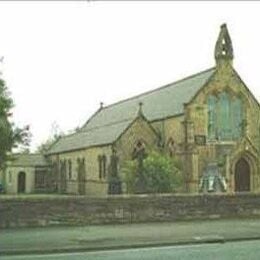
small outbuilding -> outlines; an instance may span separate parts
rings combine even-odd
[[[2,182],[3,188],[5,192],[10,194],[46,192],[48,189],[48,183],[49,165],[44,155],[38,154],[14,154],[11,160],[7,163],[7,167],[4,171],[2,178]]]

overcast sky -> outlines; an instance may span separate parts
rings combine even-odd
[[[260,100],[260,2],[120,2],[9,2],[0,2],[0,56],[4,56],[4,62],[1,66],[1,70],[11,92],[16,106],[13,112],[13,120],[21,126],[29,124],[33,135],[32,142],[33,149],[50,136],[54,121],[65,132],[82,125],[98,108],[101,101],[106,105],[131,96],[153,89],[214,66],[214,48],[220,25],[226,21],[233,43],[235,57],[234,66],[255,96]]]

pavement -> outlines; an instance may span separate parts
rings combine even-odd
[[[2,229],[0,232],[0,258],[5,255],[40,254],[46,254],[70,252],[80,252],[119,249],[175,245],[180,245],[197,244],[218,242],[223,243],[229,241],[260,240],[260,219],[231,219],[225,220],[182,221],[163,223],[130,224],[74,227],[53,227],[31,228],[9,229]]]

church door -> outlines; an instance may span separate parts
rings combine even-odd
[[[18,193],[24,193],[25,191],[25,185],[26,177],[25,172],[19,172],[18,177]]]
[[[241,192],[250,191],[250,167],[247,161],[243,158],[242,158],[236,163],[235,170],[235,191],[237,192]]]

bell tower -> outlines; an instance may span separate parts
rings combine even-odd
[[[215,46],[215,55],[216,65],[218,66],[222,64],[223,63],[229,63],[231,66],[233,63],[233,59],[234,57],[233,52],[233,48],[231,39],[226,24],[222,24],[220,28],[220,32]]]

